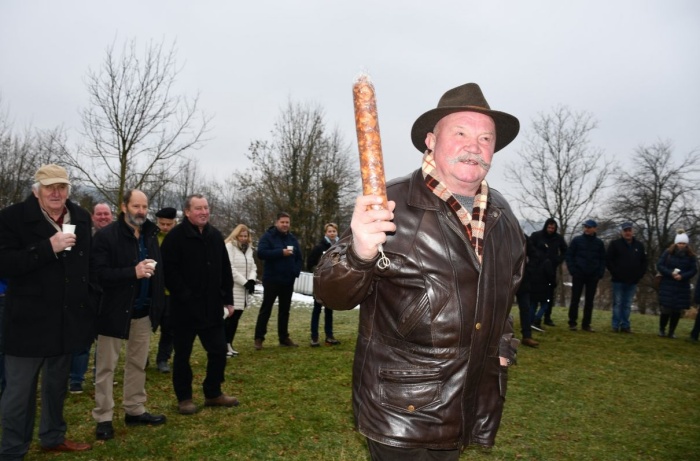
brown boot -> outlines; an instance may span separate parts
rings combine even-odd
[[[196,413],[197,409],[196,405],[195,405],[191,399],[187,400],[184,400],[178,403],[178,405],[179,413],[185,415],[190,415]]]
[[[261,350],[263,347],[263,340],[261,339],[256,338],[254,341],[254,346],[256,350]]]
[[[222,393],[219,397],[213,398],[205,398],[205,406],[216,406],[231,407],[240,405],[238,399],[232,396],[228,396]]]
[[[531,338],[523,338],[521,342],[524,346],[533,347],[531,348],[536,348],[539,346],[539,342]]]

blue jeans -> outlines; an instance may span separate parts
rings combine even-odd
[[[542,318],[546,313],[550,305],[549,301],[539,301],[540,307],[538,311],[537,308],[538,302],[532,302],[530,311],[534,313],[532,317],[531,322],[537,325],[540,323]]]
[[[612,328],[615,329],[621,328],[626,329],[630,329],[630,322],[631,304],[636,291],[636,284],[617,282],[612,282],[613,294],[612,323]]]
[[[78,383],[82,384],[85,378],[85,375],[88,367],[91,345],[89,345],[85,350],[78,352],[72,354],[69,378],[70,384]]]
[[[324,311],[324,331],[327,338],[333,338],[333,311],[327,307],[323,306],[314,299],[314,302],[311,319],[311,339],[317,341],[319,337],[319,331],[320,315],[322,308]]]

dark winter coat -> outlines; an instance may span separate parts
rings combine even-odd
[[[271,226],[258,242],[258,257],[264,262],[263,279],[263,283],[271,283],[283,285],[293,285],[296,279],[300,274],[302,266],[302,253],[298,242],[296,238],[291,232],[286,233],[281,233],[275,226]],[[284,256],[283,250],[288,246],[294,246],[294,253],[290,256]]]
[[[646,272],[647,268],[647,256],[645,250],[644,245],[635,238],[629,243],[623,238],[619,238],[610,242],[607,249],[606,256],[606,265],[612,277],[612,282],[617,282],[631,284],[637,284]]]
[[[542,230],[534,232],[529,236],[534,246],[538,248],[546,248],[548,258],[550,259],[552,266],[555,270],[564,260],[567,252],[568,246],[562,235],[557,232],[558,226],[556,221],[552,218],[548,218],[545,222]],[[547,227],[551,224],[555,224],[555,231],[552,235],[547,232]]]
[[[566,254],[566,262],[569,273],[574,277],[596,277],[599,279],[603,277],[605,270],[605,247],[603,241],[597,237],[595,233],[591,235],[582,234],[572,239]]]
[[[478,259],[461,222],[448,204],[430,191],[419,168],[411,175],[390,182],[387,186],[388,199],[396,202],[395,216],[396,232],[388,235],[382,249],[392,263],[385,270],[378,268],[376,260],[362,260],[355,254],[350,230],[322,257],[314,275],[314,292],[320,303],[333,309],[352,309],[360,304],[360,320],[353,372],[353,405],[357,429],[363,435],[384,444],[409,448],[456,449],[472,444],[492,446],[500,423],[506,392],[508,369],[500,365],[499,355],[511,359],[515,353],[511,310],[515,293],[521,280],[525,258],[525,243],[521,228],[502,195],[492,188],[489,192],[484,232],[483,263]]]
[[[222,233],[208,223],[201,232],[186,218],[167,234],[162,243],[161,248],[164,266],[165,284],[170,292],[172,320],[177,325],[186,326],[197,329],[203,329],[223,325],[223,305],[233,305],[233,279],[231,266]]]
[[[332,244],[324,235],[319,242],[311,251],[307,260],[307,271],[312,272],[322,256],[332,245]]]
[[[25,201],[10,206],[0,211],[0,276],[8,279],[3,325],[4,353],[24,357],[44,357],[68,354],[85,349],[94,340],[96,311],[99,287],[90,279],[91,225],[90,214],[69,200],[65,203],[70,215],[70,222],[75,225],[76,243],[70,250],[55,254],[49,240],[57,231],[46,219],[35,196],[31,195]]]
[[[133,230],[125,221],[124,213],[121,213],[116,221],[95,233],[93,239],[92,264],[103,293],[102,300],[98,315],[98,334],[118,338],[128,338],[135,300],[139,294],[142,279],[136,279],[135,267],[139,262],[139,246]],[[155,332],[163,312],[165,302],[163,268],[158,239],[158,226],[146,219],[141,231],[147,250],[147,258],[157,261],[156,269],[152,277],[148,278],[150,302],[148,314]]]
[[[525,270],[528,279],[530,302],[536,302],[549,301],[553,290],[553,286],[556,282],[556,275],[555,268],[548,254],[547,243],[543,240],[534,240],[530,238],[527,241],[527,252],[528,258]]]
[[[679,252],[672,253],[667,250],[661,255],[657,263],[657,270],[662,276],[659,286],[658,299],[661,306],[668,309],[680,310],[689,308],[691,303],[690,280],[697,274],[697,261],[695,257],[690,255],[686,252],[682,254]],[[680,269],[681,280],[677,280],[673,279],[672,274],[675,269]]]

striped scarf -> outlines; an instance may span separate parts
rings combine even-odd
[[[488,194],[488,186],[486,180],[482,181],[479,193],[474,197],[474,202],[473,209],[471,214],[465,209],[441,181],[436,170],[433,156],[431,151],[426,151],[423,159],[422,170],[425,182],[429,189],[437,196],[448,204],[455,213],[465,228],[469,240],[480,262],[482,261],[486,213]]]

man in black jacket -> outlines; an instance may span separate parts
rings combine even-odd
[[[187,197],[184,209],[185,219],[167,234],[161,245],[165,269],[165,283],[171,295],[171,315],[174,333],[173,384],[181,414],[193,414],[198,410],[192,399],[192,383],[193,375],[190,361],[194,340],[198,336],[207,354],[207,367],[203,387],[205,406],[221,406],[230,407],[239,405],[237,399],[222,392],[221,385],[224,381],[227,349],[224,328],[224,318],[233,314],[233,274],[222,234],[209,223],[210,212],[207,199],[201,193]]]
[[[613,299],[612,320],[612,328],[614,332],[631,333],[630,316],[631,304],[635,294],[637,285],[645,273],[647,266],[647,257],[644,245],[635,238],[632,222],[626,222],[621,225],[621,237],[609,243],[606,255],[606,265],[612,276]]]
[[[572,239],[566,255],[566,262],[568,270],[572,277],[572,296],[569,309],[569,329],[573,331],[577,330],[578,309],[581,295],[585,289],[585,295],[584,310],[582,322],[582,331],[594,332],[591,326],[593,306],[598,282],[603,276],[605,271],[605,250],[604,243],[596,236],[597,224],[593,219],[588,219],[583,224],[583,234]]]
[[[546,255],[550,263],[545,269],[554,277],[548,285],[548,293],[546,297],[549,301],[545,304],[543,313],[544,319],[544,324],[550,326],[556,326],[551,318],[552,308],[555,301],[555,294],[557,283],[556,276],[559,265],[564,261],[568,246],[562,235],[558,233],[558,225],[555,219],[550,217],[544,223],[542,230],[533,232],[530,237],[530,241],[534,248],[541,248],[546,250]],[[538,315],[533,320],[534,325],[539,327],[542,315]]]
[[[43,450],[60,451],[83,451],[91,448],[89,444],[73,442],[65,438],[66,428],[63,411],[72,354],[88,347],[95,335],[95,306],[91,296],[90,269],[89,265],[91,246],[90,214],[69,200],[70,184],[66,170],[58,165],[43,165],[36,173],[31,195],[23,202],[12,205],[0,211],[0,277],[7,278],[6,304],[3,321],[3,344],[5,356],[6,387],[0,402],[2,425],[1,459],[22,459],[28,451],[33,436],[38,378],[41,371],[41,417],[39,436]],[[73,232],[63,232],[64,225],[75,225]]]
[[[123,339],[127,340],[126,355],[124,362],[123,405],[126,425],[158,425],[166,422],[165,415],[152,415],[145,410],[146,394],[145,388],[146,374],[145,369],[148,356],[151,330],[157,326],[164,304],[163,268],[156,269],[156,264],[162,262],[157,238],[158,228],[147,218],[148,202],[146,195],[137,189],[125,192],[118,220],[95,234],[92,255],[93,266],[103,290],[103,296],[98,319],[98,334],[96,350],[95,404],[92,414],[97,424],[95,437],[99,440],[107,440],[115,437],[112,422],[114,412],[113,379],[118,362]]]

